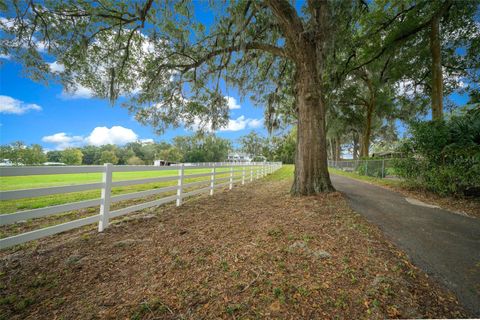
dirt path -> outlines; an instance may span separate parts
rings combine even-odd
[[[428,318],[444,317],[455,318],[467,315],[452,294],[440,288],[419,270],[412,266],[403,254],[383,238],[381,231],[352,211],[340,193],[312,197],[292,198],[288,193],[291,180],[277,181],[271,177],[233,190],[187,201],[183,207],[166,206],[142,213],[133,219],[115,224],[103,234],[91,231],[61,235],[40,241],[35,249],[29,248],[16,252],[0,252],[0,314],[9,319],[120,319],[257,319],[329,319],[336,317],[341,319]]]
[[[406,251],[416,265],[420,267],[426,272],[438,279],[449,288],[456,293],[460,300],[475,316],[480,317],[480,219],[460,215],[407,198],[400,194],[374,185],[337,175],[331,175],[335,187],[346,195],[352,208],[380,227],[393,242]]]

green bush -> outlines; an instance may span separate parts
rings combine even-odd
[[[412,185],[418,186],[442,195],[463,195],[480,197],[480,112],[478,109],[467,112],[462,115],[457,115],[442,121],[436,121],[418,122],[411,124],[411,137],[402,144],[399,151],[403,153],[405,158],[394,160],[395,172]]]
[[[384,177],[384,175],[382,171],[382,160],[376,159],[362,158],[367,161],[361,161],[358,165],[355,170],[359,175],[363,175],[380,178]],[[366,166],[365,162],[369,162]]]

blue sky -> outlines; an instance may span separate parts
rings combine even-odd
[[[120,107],[121,100],[113,106],[107,101],[98,99],[91,96],[84,90],[75,95],[67,94],[61,85],[54,83],[45,84],[37,83],[23,76],[21,66],[0,54],[0,144],[5,144],[20,140],[27,144],[38,143],[48,150],[91,144],[114,143],[120,145],[131,141],[152,139],[156,141],[169,141],[177,135],[188,135],[194,133],[184,128],[171,129],[160,135],[155,134],[153,128],[140,125],[127,110]],[[229,97],[230,107],[230,122],[228,127],[221,131],[217,131],[217,135],[234,141],[253,130],[264,135],[268,134],[263,125],[263,108],[254,106],[248,99],[241,100],[237,90],[231,86],[224,93]],[[213,22],[213,13],[197,3],[195,10],[198,18],[208,26]],[[458,94],[450,97],[456,104],[463,105],[466,101],[466,97]],[[405,130],[399,124],[400,134]],[[297,6],[302,2],[298,1]]]
[[[173,129],[167,130],[163,135],[156,135],[151,127],[143,126],[134,120],[133,116],[120,106],[120,101],[113,106],[108,101],[90,97],[86,94],[67,94],[61,85],[53,83],[46,85],[35,82],[22,76],[22,69],[20,65],[7,59],[2,59],[3,64],[0,70],[0,96],[9,97],[0,99],[0,103],[11,105],[8,113],[4,112],[0,113],[0,144],[6,144],[14,141],[21,140],[27,144],[38,143],[49,149],[63,148],[66,144],[48,142],[56,139],[48,139],[55,134],[64,133],[63,137],[77,137],[70,145],[78,145],[88,140],[95,128],[100,127],[110,128],[117,126],[132,130],[138,139],[153,139],[157,141],[169,141],[177,135],[186,135],[194,133],[184,128]],[[230,109],[230,116],[231,120],[229,126],[222,131],[216,132],[219,136],[231,139],[235,139],[253,130],[266,135],[263,125],[263,109],[255,106],[247,99],[241,100],[236,88],[228,88],[229,104],[235,109]],[[133,137],[131,133],[125,131],[128,135],[123,141],[121,137],[112,136],[113,142],[117,141],[121,143]],[[79,137],[83,137],[85,141],[81,142]],[[103,131],[106,135],[112,131]],[[57,140],[65,142],[67,138]]]
[[[153,128],[139,124],[127,110],[121,107],[121,99],[113,106],[107,101],[92,97],[84,90],[75,95],[67,94],[61,85],[55,83],[41,84],[22,76],[22,66],[0,55],[0,125],[0,144],[5,144],[20,140],[27,144],[37,143],[48,149],[62,149],[66,147],[109,142],[121,145],[132,140],[141,140],[152,139],[156,141],[169,141],[177,135],[190,135],[194,132],[183,127],[168,130],[161,135],[155,135]],[[254,106],[248,99],[242,100],[236,89],[229,87],[224,93],[228,97],[230,109],[230,121],[228,127],[216,132],[218,136],[231,139],[236,142],[239,137],[248,133],[253,130],[263,135],[268,134],[263,125],[263,108]],[[213,22],[213,14],[203,5],[196,4],[196,15],[207,26]]]

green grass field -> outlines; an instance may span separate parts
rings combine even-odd
[[[84,174],[69,174],[47,175],[24,176],[14,177],[0,177],[0,190],[4,191],[9,190],[16,190],[48,187],[101,182],[101,173],[86,173]],[[11,213],[18,211],[32,209],[78,201],[100,198],[100,190],[91,190],[88,191],[54,195],[32,198],[0,201],[0,214]],[[113,173],[113,181],[129,180],[136,179],[170,176],[177,176],[178,170],[162,170],[160,171],[126,172],[117,172]],[[152,183],[112,188],[112,194],[116,195],[153,189],[174,185],[178,184],[176,180]],[[211,169],[186,169],[185,174],[211,173]],[[184,183],[206,180],[206,184],[211,177],[190,178],[186,178]],[[216,175],[218,179],[229,176],[229,168],[222,168],[216,170],[225,174]],[[235,179],[241,178],[241,172],[235,172]],[[246,167],[246,177],[249,178],[250,174],[250,168]],[[240,167],[235,170],[240,170]]]
[[[50,187],[101,182],[102,173],[83,174],[40,175],[13,177],[0,177],[0,191],[17,190]],[[0,201],[0,214],[8,214],[20,211],[45,207],[92,199],[98,199],[101,195],[101,189],[87,191],[13,200]],[[98,214],[99,206],[66,212],[28,220],[24,222],[7,225],[0,227],[0,239],[10,236],[71,221],[93,215]],[[169,170],[134,172],[121,172],[113,173],[113,181],[117,181],[171,176],[177,178],[178,170]],[[149,183],[129,186],[118,187],[112,188],[112,196],[177,185],[177,179],[169,181]],[[112,204],[111,210],[114,210],[176,194],[174,190],[156,195],[117,202]],[[184,192],[209,186],[210,176],[191,178],[185,177],[184,182],[186,184],[191,182],[204,181],[202,184],[184,188]],[[216,178],[228,178],[217,182],[217,184],[228,182],[230,168],[218,168]],[[200,169],[185,169],[185,176],[211,172],[210,167]],[[247,183],[250,179],[250,167],[245,167],[245,179]],[[243,172],[234,172],[234,180],[240,180]],[[253,167],[253,179],[255,177],[258,167]],[[35,241],[19,246],[34,245]],[[87,226],[83,228],[95,228],[95,226]],[[241,170],[241,165],[234,170]],[[115,219],[121,221],[122,217]],[[229,186],[221,186],[222,189]]]
[[[4,191],[11,190],[29,189],[68,185],[92,183],[101,181],[101,173],[87,173],[83,174],[69,174],[22,176],[18,177],[0,177],[0,190]],[[90,191],[62,194],[31,198],[14,200],[0,201],[0,214],[12,213],[18,211],[32,209],[78,201],[100,198],[100,190],[90,190]],[[163,170],[159,171],[125,172],[117,172],[113,173],[113,181],[117,181],[158,177],[171,176],[177,176],[177,170]],[[113,188],[112,194],[116,195],[153,189],[169,186],[177,184],[176,180],[160,182]],[[341,175],[357,179],[384,185],[397,186],[402,182],[391,180],[358,175],[359,174],[329,168],[330,173]],[[267,179],[275,180],[288,178],[293,176],[294,165],[285,165],[274,175],[267,176]],[[211,169],[186,169],[185,174],[209,173]],[[194,182],[204,180],[208,183],[209,177],[202,177],[198,178],[189,178],[185,179],[185,183]],[[217,172],[225,172],[221,175],[216,176],[220,178],[229,176],[229,168],[217,169]],[[241,176],[241,171],[234,174],[236,180]],[[250,174],[249,166],[246,170],[247,181]]]

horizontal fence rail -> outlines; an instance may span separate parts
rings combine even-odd
[[[15,177],[37,175],[48,175],[88,173],[102,173],[102,180],[94,183],[76,184],[40,188],[0,191],[0,200],[4,201],[80,192],[90,190],[98,190],[100,198],[43,207],[4,214],[0,214],[0,226],[8,225],[57,214],[88,208],[99,207],[97,214],[79,219],[39,229],[0,239],[0,250],[9,247],[91,224],[98,223],[98,231],[102,232],[108,226],[111,219],[133,212],[175,201],[179,207],[185,198],[204,193],[213,194],[216,188],[227,187],[231,190],[235,183],[244,184],[263,177],[281,168],[282,164],[278,162],[264,162],[262,163],[192,163],[176,164],[169,166],[115,166],[111,164],[100,166],[27,167],[0,167],[0,177]],[[148,172],[146,171],[171,172],[171,175],[149,178],[113,181],[113,174],[117,172]],[[111,194],[113,188],[154,183],[159,182],[170,182],[174,185],[116,195]],[[110,210],[111,204],[123,201],[148,197],[162,195],[162,197],[154,200],[136,204],[114,210]],[[208,172],[194,173],[202,169]],[[194,179],[196,181],[184,181]]]

